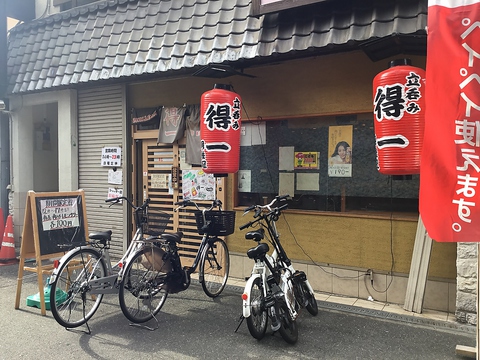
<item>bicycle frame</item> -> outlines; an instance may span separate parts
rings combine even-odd
[[[251,291],[254,280],[260,278],[263,285],[263,294],[265,298],[268,296],[268,291],[269,287],[267,283],[268,278],[275,270],[278,265],[277,261],[278,259],[278,254],[275,248],[272,254],[273,255],[265,254],[265,261],[260,260],[256,260],[250,277],[246,282],[244,294],[246,295],[243,299],[243,316],[246,318],[251,315]],[[290,269],[281,267],[286,271],[280,271],[280,280],[278,284],[284,295],[289,312],[292,319],[295,320],[298,315],[297,311],[295,309],[295,299],[293,293],[293,286],[291,282]]]
[[[212,236],[205,232],[203,236],[192,265],[187,271],[189,275],[193,273],[197,268],[199,263],[203,256],[203,255],[207,248],[207,244],[213,242],[216,238],[216,236]],[[196,203],[190,200],[184,200],[175,204],[180,205],[173,211],[178,211],[179,209],[190,205],[194,205],[197,209],[203,213],[204,223],[206,222],[205,217],[205,212],[211,210],[217,206],[221,209],[221,203],[219,200],[215,200],[212,204],[210,208],[201,210]],[[199,274],[199,281],[201,282],[204,280],[202,274]]]
[[[79,247],[76,247],[67,252],[60,260],[58,266],[56,266],[52,272],[49,283],[52,284],[55,280],[64,262],[69,258],[71,254],[80,250],[88,248],[98,252],[99,257],[95,264],[91,264],[93,269],[97,269],[102,258],[105,262],[107,269],[107,276],[97,279],[89,279],[88,284],[91,289],[91,294],[118,294],[119,290],[118,286],[123,279],[124,269],[133,256],[149,242],[143,238],[143,233],[141,213],[136,207],[134,212],[135,222],[137,229],[127,249],[120,260],[112,267],[111,260],[107,244],[98,250],[91,242]],[[90,278],[94,275],[95,271],[90,271]],[[128,199],[124,198],[133,208],[133,205]],[[116,200],[118,202],[121,197]]]
[[[282,245],[281,246],[280,237],[276,225],[276,220],[265,216],[265,221],[267,225],[267,229],[271,242],[274,247],[274,251],[272,257],[276,263],[281,264],[285,272],[288,273],[288,279],[294,274],[296,270],[295,270]],[[306,278],[305,283],[311,292],[315,292]]]
[[[187,271],[190,275],[191,274],[196,271],[201,259],[202,259],[203,255],[207,248],[207,244],[212,241],[216,238],[213,236],[209,236],[208,234],[204,234],[203,236],[192,265]],[[199,274],[199,281],[201,282],[204,280],[202,274]]]
[[[52,284],[55,280],[59,270],[62,266],[64,261],[69,258],[70,254],[76,252],[80,249],[90,248],[98,252],[100,256],[99,257],[95,264],[91,264],[94,270],[99,266],[100,259],[103,258],[107,267],[107,276],[99,279],[90,279],[88,283],[91,289],[91,294],[117,294],[119,290],[118,286],[123,278],[123,270],[133,255],[145,245],[146,241],[142,239],[143,235],[141,229],[138,228],[128,248],[120,260],[113,266],[112,266],[109,252],[106,246],[98,250],[93,246],[89,244],[74,248],[68,252],[61,258],[58,266],[54,269],[50,278],[50,284]],[[91,271],[90,276],[94,276],[94,271]]]
[[[293,276],[296,272],[281,243],[279,234],[276,225],[277,220],[281,210],[287,207],[287,205],[283,205],[272,210],[272,206],[279,201],[285,200],[288,196],[275,197],[271,203],[263,206],[255,205],[246,209],[245,213],[253,209],[256,210],[254,217],[256,219],[240,227],[241,230],[248,227],[258,222],[262,227],[267,229],[269,241],[273,246],[273,250],[272,255],[265,254],[266,263],[260,260],[256,260],[252,272],[251,276],[246,283],[243,300],[243,316],[248,318],[251,314],[250,299],[252,285],[256,278],[261,277],[264,289],[264,296],[266,296],[267,287],[266,286],[267,277],[275,271],[280,274],[279,285],[284,294],[289,311],[293,320],[298,316],[297,309],[297,301],[294,292]],[[307,286],[310,292],[313,293],[313,289],[306,278],[304,282]],[[269,212],[266,214],[261,214],[265,210]],[[253,239],[260,243],[261,239]]]

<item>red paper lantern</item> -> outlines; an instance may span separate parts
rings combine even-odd
[[[422,68],[412,67],[410,59],[399,59],[390,62],[390,68],[376,75],[373,81],[374,126],[375,130],[377,158],[377,167],[380,173],[388,175],[420,174],[420,158],[423,141],[424,131],[425,97],[425,72]]]
[[[240,146],[241,110],[241,99],[239,95],[232,91],[230,85],[215,84],[213,89],[202,94],[201,101],[200,137],[201,139],[201,164],[205,173],[215,174],[217,176],[221,176],[228,173],[236,173],[239,168]]]

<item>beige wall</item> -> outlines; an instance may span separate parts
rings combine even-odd
[[[200,103],[200,94],[211,89],[214,83],[232,84],[235,90],[241,97],[246,110],[243,114],[243,119],[270,118],[367,112],[372,111],[372,80],[377,73],[386,69],[389,59],[374,63],[361,52],[351,53],[296,60],[277,64],[246,69],[247,73],[258,77],[250,78],[237,76],[219,80],[193,77],[189,77],[173,80],[162,80],[133,85],[129,89],[129,106],[141,108],[160,105],[171,106]],[[298,246],[285,225],[280,223],[280,229],[286,250],[292,259],[310,261],[305,252],[316,262],[327,264],[359,268],[371,268],[376,271],[389,272],[392,264],[391,243],[393,247],[394,272],[408,274],[411,260],[417,225],[415,214],[411,220],[395,220],[391,223],[389,219],[345,216],[338,214],[311,213],[307,214],[289,213],[286,218],[302,249]],[[456,244],[434,243],[428,276],[452,279],[456,279]],[[243,253],[254,244],[244,241],[243,232],[238,231],[227,239],[231,251]],[[425,68],[425,57],[410,57],[414,66]],[[228,208],[233,208],[232,177],[230,177]],[[239,212],[237,216],[237,226],[247,221]]]
[[[249,118],[255,120],[259,115],[263,118],[360,112],[372,110],[372,82],[375,75],[387,68],[389,59],[374,63],[361,52],[296,60],[288,62],[249,68],[244,72],[258,77],[254,78],[234,76],[223,79],[212,79],[197,77],[186,77],[178,79],[154,81],[130,86],[130,105],[134,107],[146,107],[160,104],[168,106],[180,106],[185,103],[189,104],[200,103],[200,97],[202,93],[211,89],[215,83],[232,84],[235,90],[241,97]],[[425,57],[410,57],[414,66],[425,68]],[[244,112],[242,118],[247,119]]]
[[[409,221],[395,221],[375,219],[345,217],[337,215],[299,214],[287,213],[285,217],[288,222],[290,230],[282,217],[278,222],[278,227],[284,247],[292,259],[308,262],[312,259],[317,263],[339,266],[368,269],[386,273],[390,271],[392,262],[391,247],[391,238],[394,252],[394,272],[408,274],[414,245],[417,223]],[[429,276],[443,278],[456,279],[456,243],[434,243],[429,271]],[[244,240],[244,234],[246,230],[236,232],[227,238],[229,249],[234,252],[246,253],[249,248],[255,246],[255,242]],[[242,217],[242,212],[237,212],[237,227],[251,220],[251,216]]]

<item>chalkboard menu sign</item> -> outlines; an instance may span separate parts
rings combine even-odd
[[[51,272],[53,268],[53,264],[43,265],[41,260],[59,258],[67,251],[77,246],[86,244],[88,231],[84,190],[68,192],[51,192],[37,193],[31,190],[27,194],[24,221],[21,242],[20,258],[15,309],[19,308],[23,275],[24,271],[36,272],[37,274],[42,316],[46,314],[45,298],[43,288],[43,274]],[[35,258],[35,267],[25,266],[25,259]]]
[[[35,207],[37,214],[37,222],[40,250],[41,255],[49,254],[64,251],[79,245],[85,243],[85,235],[83,210],[83,200],[81,195],[74,196],[37,197],[35,197]]]

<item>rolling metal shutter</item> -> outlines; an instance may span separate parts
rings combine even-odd
[[[105,201],[109,187],[117,187],[124,190],[124,195],[128,197],[126,190],[125,176],[127,172],[127,153],[125,144],[126,138],[126,128],[125,93],[123,85],[113,86],[81,90],[78,91],[78,136],[79,164],[79,187],[85,191],[88,226],[89,232],[96,231],[105,231],[111,229],[113,233],[110,253],[113,258],[118,259],[123,255],[127,229],[125,222],[128,204],[117,204],[109,208]],[[108,172],[109,168],[101,166],[101,155],[103,146],[122,146],[122,166],[119,170],[123,170],[123,185],[108,184]]]

